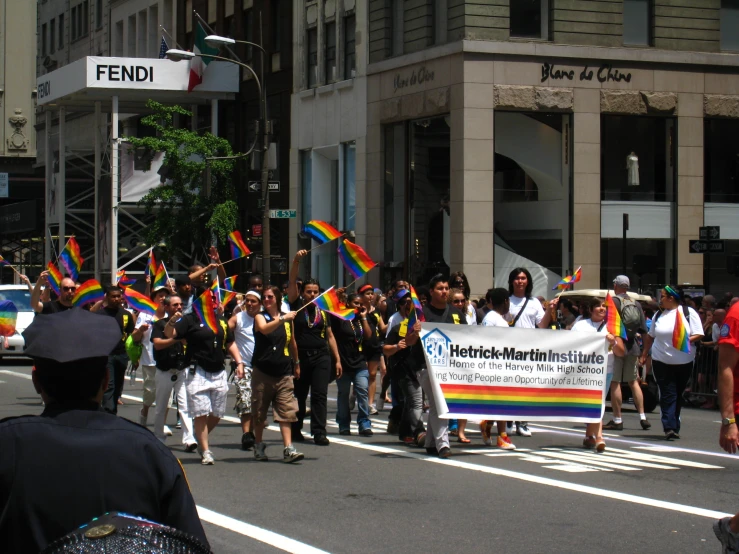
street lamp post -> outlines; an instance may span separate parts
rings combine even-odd
[[[263,206],[262,221],[262,256],[263,262],[262,267],[263,279],[265,283],[269,283],[271,279],[271,261],[269,203],[269,167],[268,162],[269,138],[267,112],[266,89],[264,81],[264,66],[266,58],[266,50],[260,45],[246,41],[242,41],[216,35],[208,35],[205,40],[208,44],[218,46],[241,44],[252,46],[260,49],[262,61],[260,70],[261,79],[256,73],[252,67],[242,62],[219,56],[204,54],[199,55],[192,52],[174,49],[168,50],[166,54],[168,58],[176,61],[186,59],[191,59],[197,56],[234,63],[248,70],[254,78],[258,89],[260,101],[260,131],[262,135],[262,160],[261,179]]]

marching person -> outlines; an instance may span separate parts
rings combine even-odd
[[[476,325],[476,317],[471,320],[468,308],[468,298],[463,287],[465,286],[466,278],[462,272],[456,272],[449,280],[453,280],[455,287],[450,289],[448,300],[450,304],[460,311],[465,315],[467,325],[468,324]],[[457,442],[465,444],[469,444],[471,440],[467,438],[465,432],[467,423],[467,419],[452,419],[448,420],[449,434],[453,436],[457,435]],[[468,291],[470,286],[466,285]]]
[[[328,314],[317,308],[312,301],[320,295],[320,283],[314,279],[307,279],[300,290],[298,275],[300,260],[307,254],[307,250],[301,250],[296,253],[290,273],[288,288],[289,311],[296,311],[308,304],[293,321],[300,370],[295,380],[295,394],[298,404],[297,421],[292,424],[292,439],[299,442],[303,441],[302,429],[306,411],[306,401],[309,390],[311,397],[311,408],[310,425],[314,443],[320,446],[326,446],[330,443],[326,432],[328,387],[331,377],[331,365],[333,357],[337,378],[341,377],[342,371],[341,362]]]
[[[162,304],[165,310],[165,317],[155,322],[151,334],[151,338],[153,349],[153,357],[157,369],[155,377],[156,381],[155,394],[156,404],[154,418],[154,433],[163,443],[171,433],[165,424],[170,398],[173,392],[177,403],[182,429],[182,441],[186,452],[194,452],[198,446],[192,430],[192,420],[189,413],[187,396],[185,384],[187,363],[184,341],[165,337],[165,327],[173,316],[182,310],[182,299],[176,295],[164,297]]]
[[[42,293],[50,290],[48,277],[50,272],[46,269],[40,275],[32,292],[30,303],[34,312],[40,314],[48,314],[61,312],[73,308],[72,300],[76,292],[76,284],[71,278],[67,277],[63,278],[60,284],[60,297],[55,301],[41,301]],[[42,292],[42,287],[46,288]]]
[[[662,312],[655,315],[649,332],[645,337],[640,362],[645,363],[647,354],[651,349],[652,371],[658,385],[662,424],[666,440],[678,439],[681,426],[680,415],[683,399],[683,395],[693,368],[696,348],[694,344],[704,335],[699,315],[694,309],[682,305],[682,297],[676,288],[666,285],[660,292],[660,305]],[[676,328],[678,317],[682,318],[682,325],[686,340],[690,343],[689,352],[685,352],[673,345],[673,335]]]
[[[245,293],[243,303],[245,308],[232,316],[228,321],[229,328],[234,334],[235,342],[240,354],[243,364],[236,367],[236,399],[235,410],[240,418],[242,430],[241,446],[243,450],[249,450],[255,445],[255,436],[252,430],[252,362],[255,344],[254,329],[254,319],[261,310],[261,296],[256,290]]]
[[[214,314],[217,322],[216,332],[212,331],[194,312],[183,316],[180,312],[176,312],[169,320],[164,328],[166,338],[184,340],[187,344],[187,354],[190,366],[186,375],[187,404],[189,416],[193,418],[194,431],[203,465],[213,465],[215,461],[209,445],[209,434],[225,414],[228,386],[225,368],[225,358],[227,351],[238,365],[243,364],[228,324],[222,316]],[[199,289],[200,294],[210,294],[209,289]]]
[[[101,307],[96,313],[114,318],[121,331],[121,340],[112,350],[108,359],[108,366],[110,378],[103,400],[103,407],[108,413],[117,414],[118,402],[122,394],[125,378],[125,374],[129,361],[125,348],[126,339],[134,330],[134,320],[132,314],[123,308],[123,294],[121,288],[115,285],[106,288],[105,297]]]
[[[300,369],[292,324],[296,316],[296,312],[280,313],[281,293],[279,287],[269,285],[263,288],[262,301],[264,311],[254,316],[254,331],[255,343],[252,361],[252,408],[255,439],[255,460],[268,461],[265,451],[267,445],[263,441],[263,432],[266,425],[268,409],[272,405],[274,419],[279,425],[283,441],[283,461],[288,464],[303,460],[304,455],[296,450],[292,443],[292,424],[297,421],[298,404],[294,395],[293,364],[296,366],[295,373],[298,377]]]
[[[25,352],[34,362],[33,385],[46,404],[42,416],[23,416],[4,419],[0,423],[0,551],[7,553],[40,552],[53,541],[106,512],[126,512],[176,528],[208,544],[182,467],[174,455],[147,430],[134,423],[102,411],[100,407],[109,377],[107,354],[120,343],[120,328],[114,320],[76,309],[36,318],[24,332]]]
[[[369,375],[369,387],[368,392],[370,415],[376,415],[379,413],[375,404],[377,373],[381,365],[381,361],[383,352],[382,339],[386,336],[388,329],[378,310],[376,310],[374,302],[375,298],[375,294],[374,287],[368,283],[361,286],[357,291],[361,304],[367,309],[367,319],[372,333],[371,338],[367,340],[364,348],[364,352],[368,367]]]

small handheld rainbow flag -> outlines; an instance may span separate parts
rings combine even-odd
[[[320,309],[330,313],[335,316],[343,320],[351,320],[356,316],[355,311],[351,308],[343,306],[334,287],[334,285],[322,294],[315,298],[312,302]]]
[[[71,237],[67,243],[59,256],[60,261],[73,280],[77,281],[84,260],[81,256],[79,246],[75,238]]]
[[[219,279],[216,277],[211,284],[210,289],[212,295],[213,301],[215,308],[218,308],[221,304],[221,298],[219,284]]]
[[[125,287],[133,285],[137,281],[131,278],[126,275],[125,270],[118,270],[116,274],[116,282],[117,286],[121,287]]]
[[[673,347],[682,352],[686,353],[690,353],[691,349],[690,346],[689,335],[686,324],[685,317],[680,308],[674,311],[676,312],[675,319],[675,325],[673,330],[672,341]]]
[[[139,312],[154,315],[158,309],[158,305],[148,297],[146,295],[142,294],[131,288],[124,288],[123,293],[130,307]]]
[[[607,311],[606,314],[606,328],[608,332],[616,337],[620,337],[623,339],[627,339],[627,335],[626,330],[619,313],[614,301],[608,291],[605,302]]]
[[[238,277],[239,276],[234,276],[224,279],[224,285],[223,289],[227,291],[234,291],[235,289],[235,284]]]
[[[72,300],[73,306],[82,306],[89,303],[94,303],[104,298],[105,293],[100,283],[96,279],[91,279],[80,285]]]
[[[58,297],[61,293],[61,282],[63,277],[57,266],[49,262],[47,266],[47,271],[49,272],[48,279],[49,285]]]
[[[9,261],[8,261],[1,256],[0,257],[0,266],[5,266],[12,267]]]
[[[199,316],[201,322],[207,326],[216,336],[218,332],[218,324],[212,295],[210,291],[205,291],[202,295],[192,302],[193,311]]]
[[[18,311],[14,303],[8,300],[0,301],[0,336],[5,336],[9,337],[15,334]]]
[[[149,253],[149,256],[146,268],[145,269],[145,276],[148,276],[154,278],[158,269],[158,265],[152,248]]]
[[[310,220],[303,228],[303,232],[318,242],[322,244],[335,240],[343,236],[337,229],[325,222],[318,220]]]
[[[227,306],[230,302],[236,298],[237,294],[237,292],[233,291],[229,291],[224,289],[220,289],[223,291],[222,306]]]
[[[564,290],[570,287],[581,280],[581,267],[578,268],[573,274],[562,279],[552,290]]]
[[[345,239],[340,244],[338,249],[339,257],[346,268],[356,279],[360,278],[373,268],[376,264],[366,253],[361,247]]]
[[[231,251],[232,259],[235,259],[247,256],[251,254],[251,252],[244,242],[240,233],[238,230],[236,230],[228,234],[228,240],[230,247]]]
[[[423,311],[423,306],[419,299],[413,286],[411,284],[410,288],[411,296],[416,314],[417,319],[421,321],[425,321],[425,317]]]
[[[151,288],[152,291],[158,288],[162,287],[166,287],[169,279],[164,263],[162,262],[158,267],[153,280]]]

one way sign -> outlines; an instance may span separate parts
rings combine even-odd
[[[724,240],[689,240],[689,248],[691,253],[724,253]]]
[[[248,192],[261,192],[261,181],[248,181]],[[272,181],[268,183],[268,190],[271,192],[280,192],[280,181]]]
[[[699,238],[702,240],[716,240],[720,239],[720,226],[703,226],[699,228]]]

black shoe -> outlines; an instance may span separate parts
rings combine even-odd
[[[351,435],[351,431],[347,429],[345,430],[341,430],[339,434],[343,436],[347,436]]]
[[[298,432],[294,433],[293,432],[292,438],[293,442],[305,442],[305,438],[299,430]]]
[[[672,430],[669,430],[665,432],[665,439],[669,441],[675,439],[679,439],[679,435]]]
[[[395,435],[398,433],[399,427],[399,423],[391,420],[388,421],[387,429],[387,433],[390,435]]]
[[[673,432],[674,436],[673,437],[674,439],[679,440],[680,438],[680,436],[678,432],[677,431]]]
[[[367,437],[372,436],[373,436],[373,432],[371,428],[367,428],[359,431],[359,435]]]
[[[241,443],[242,449],[246,451],[250,450],[254,447],[255,441],[255,435],[251,432],[247,432],[242,435]]]
[[[603,429],[606,430],[623,430],[623,423],[616,423],[612,420],[610,420],[607,424],[603,425]]]
[[[197,443],[190,443],[185,446],[185,452],[190,453],[191,453],[196,451],[198,446]]]
[[[437,451],[436,447],[426,447],[425,449],[427,454],[431,455],[438,456],[438,449]]]
[[[326,435],[316,435],[313,440],[316,445],[325,446],[329,445],[331,443],[330,442]]]
[[[651,428],[651,423],[646,419],[642,419],[644,420],[640,420],[641,427],[645,430],[647,430]]]

